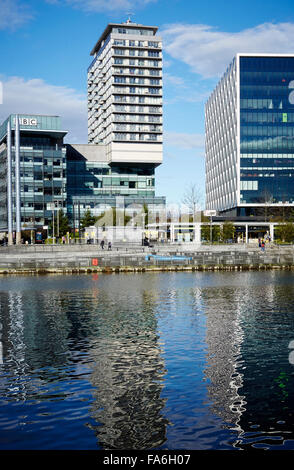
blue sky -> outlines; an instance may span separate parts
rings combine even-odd
[[[90,51],[108,22],[125,22],[130,12],[132,21],[139,23],[158,26],[164,47],[164,162],[157,170],[157,195],[166,195],[168,203],[180,203],[186,190],[192,183],[205,195],[204,104],[228,64],[237,52],[261,52],[294,53],[294,14],[293,3],[289,0],[236,0],[201,2],[187,0],[0,0],[0,80],[3,86],[3,102],[0,106],[0,121],[4,120],[8,114],[16,112],[22,113],[55,114],[62,116],[63,127],[69,131],[67,142],[87,142],[86,70],[91,60]]]

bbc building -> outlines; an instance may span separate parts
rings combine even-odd
[[[237,54],[207,101],[205,109],[206,141],[206,209],[216,210],[218,214],[232,219],[245,217],[262,218],[266,209],[272,216],[279,215],[282,210],[289,213],[294,207],[294,55],[254,54]]]
[[[21,237],[21,232],[39,230],[48,225],[52,219],[52,203],[66,212],[67,195],[66,188],[66,148],[63,142],[66,131],[62,130],[60,117],[56,116],[32,115],[19,115],[11,114],[3,123],[0,128],[0,232],[7,232],[9,243],[15,238],[16,243],[20,243]]]

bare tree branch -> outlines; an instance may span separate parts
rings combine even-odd
[[[186,190],[184,194],[182,199],[182,203],[189,209],[189,213],[194,215],[197,211],[201,210],[201,207],[203,203],[203,195],[202,193],[196,185],[191,183],[189,187]]]

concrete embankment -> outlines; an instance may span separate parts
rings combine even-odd
[[[250,245],[211,245],[167,245],[150,248],[138,246],[114,246],[111,252],[94,245],[82,245],[40,246],[36,245],[4,247],[0,247],[0,274],[12,274],[27,273],[36,274],[57,273],[102,272],[109,273],[124,272],[173,271],[240,270],[293,269],[294,269],[294,249],[292,245],[286,246],[267,245],[263,253],[259,247]]]

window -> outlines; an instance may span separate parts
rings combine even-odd
[[[126,78],[124,77],[119,77],[115,76],[114,78],[114,82],[117,83],[126,83]]]
[[[148,92],[151,94],[159,94],[159,89],[157,88],[148,88]]]
[[[152,67],[158,67],[159,65],[159,61],[148,61],[148,65]]]
[[[245,191],[252,190],[258,190],[258,181],[241,181],[240,184],[240,189],[243,190],[247,190]]]
[[[148,41],[148,46],[151,47],[155,47],[155,48],[159,47],[159,43],[157,42],[152,41]]]
[[[157,123],[161,121],[160,120],[159,116],[154,116],[150,115],[149,118],[149,122],[153,123]]]
[[[159,113],[160,111],[160,107],[155,106],[154,108],[154,106],[150,106],[149,108],[149,112],[152,113]]]
[[[115,140],[119,140],[121,141],[126,140],[126,134],[122,133],[114,133],[114,136]]]
[[[155,51],[149,50],[148,52],[148,56],[151,57],[159,57],[159,51]]]

